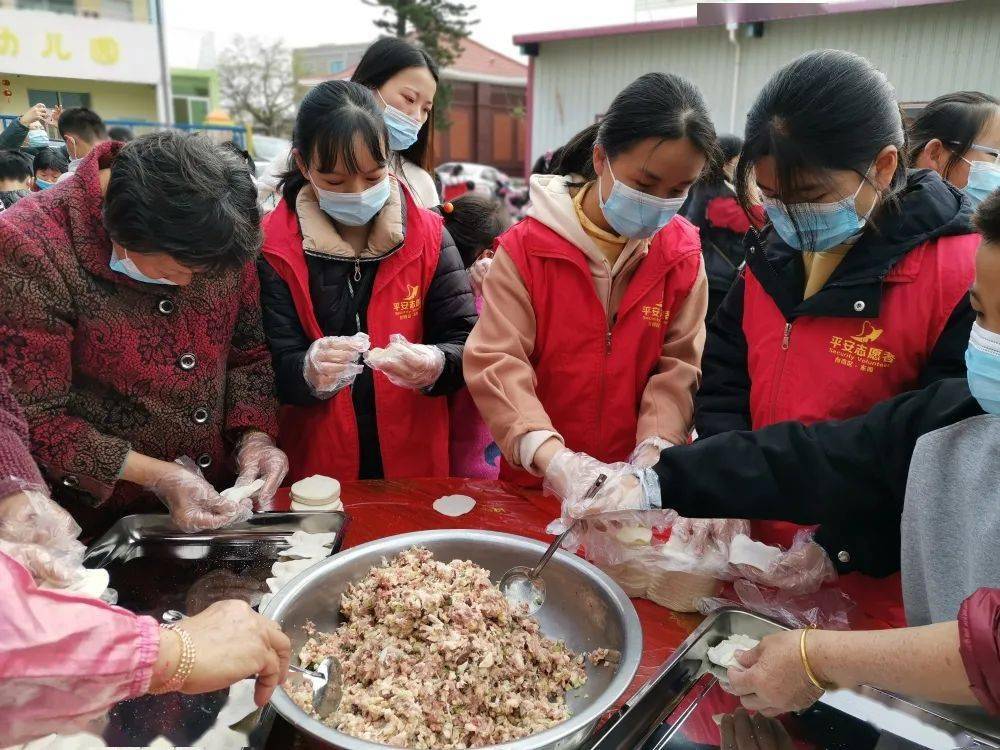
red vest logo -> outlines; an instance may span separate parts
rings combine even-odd
[[[420,290],[420,286],[407,284],[407,294],[403,299],[393,303],[393,308],[395,313],[400,320],[408,320],[416,317],[420,312],[421,307]]]
[[[869,373],[889,368],[896,360],[895,354],[881,346],[873,346],[883,334],[884,329],[875,327],[871,321],[864,320],[860,331],[856,334],[845,337],[830,337],[829,352],[834,355],[835,364]]]
[[[670,310],[664,311],[662,301],[652,305],[643,305],[641,309],[643,319],[652,329],[658,329],[667,323],[670,314]]]

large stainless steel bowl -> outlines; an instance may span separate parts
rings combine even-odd
[[[640,623],[633,605],[621,588],[600,570],[576,556],[559,551],[543,573],[547,591],[546,604],[536,615],[546,636],[563,639],[578,654],[601,647],[618,650],[623,655],[617,667],[587,665],[588,683],[567,695],[571,718],[547,731],[514,742],[490,747],[495,750],[569,750],[580,745],[593,729],[601,715],[614,705],[635,676],[641,658],[642,636]],[[440,560],[467,559],[490,570],[494,583],[511,566],[530,564],[544,552],[545,544],[523,537],[486,531],[448,530],[404,534],[372,542],[335,555],[301,573],[274,597],[264,614],[276,620],[291,639],[295,655],[306,640],[302,627],[308,619],[321,630],[333,630],[338,626],[341,597],[348,584],[359,580],[385,559],[414,546],[425,546]],[[271,700],[276,710],[294,726],[332,747],[347,750],[384,750],[385,746],[343,734],[310,718],[280,688]]]

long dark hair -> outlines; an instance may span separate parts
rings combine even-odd
[[[905,135],[894,88],[884,74],[863,57],[847,51],[830,49],[807,53],[777,71],[762,89],[747,116],[744,145],[735,171],[735,183],[740,203],[748,212],[756,194],[751,185],[753,165],[764,156],[772,156],[776,167],[778,200],[787,204],[794,193],[802,172],[812,170],[852,170],[871,184],[866,174],[878,154],[888,145],[895,145],[901,153],[890,185],[889,197],[903,186],[906,180]]]
[[[908,161],[911,166],[915,166],[920,154],[931,140],[940,139],[951,154],[943,172],[944,178],[974,143],[975,139],[989,121],[1000,113],[1000,100],[990,95],[974,91],[960,91],[943,95],[930,102],[918,115],[910,126]]]
[[[355,139],[359,137],[364,147],[381,166],[387,164],[389,152],[386,129],[381,111],[371,90],[351,81],[335,80],[321,83],[309,91],[300,104],[293,131],[292,145],[306,164],[312,163],[320,172],[329,172],[339,161],[351,172],[358,171],[358,159],[355,150]],[[289,168],[282,177],[279,188],[287,205],[294,210],[295,199],[307,181],[291,158]]]
[[[549,172],[560,175],[579,174],[589,181],[596,178],[592,157],[595,144],[602,146],[610,159],[646,139],[672,140],[686,138],[707,157],[706,173],[715,174],[721,166],[721,153],[708,109],[698,89],[683,77],[664,73],[647,73],[636,79],[616,96],[602,119],[579,133],[559,151]]]
[[[437,63],[425,50],[405,39],[394,37],[384,37],[376,41],[367,49],[352,75],[351,80],[370,89],[378,89],[401,71],[410,68],[426,68],[431,74],[435,82],[439,82],[439,71]],[[429,171],[433,168],[433,144],[435,124],[435,108],[432,107],[430,114],[420,131],[416,142],[406,150],[399,153],[399,156]]]

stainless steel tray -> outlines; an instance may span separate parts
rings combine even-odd
[[[714,613],[680,645],[672,657],[602,728],[585,747],[589,750],[622,750],[640,747],[644,750],[672,750],[719,747],[720,741],[714,717],[735,710],[739,701],[723,691],[705,655],[708,649],[736,632],[759,639],[786,627],[765,617],[737,608],[725,608]],[[951,710],[921,705],[896,695],[865,686],[856,691],[840,690],[826,694],[820,702],[805,712],[786,716],[781,720],[798,747],[830,750],[909,750],[927,748],[946,750],[1000,748],[1000,741],[990,738],[992,733],[977,725],[977,731],[965,727]]]
[[[124,517],[87,550],[85,565],[108,569],[111,587],[118,592],[118,604],[132,611],[159,619],[168,608],[194,615],[216,601],[237,598],[256,606],[265,592],[272,564],[294,531],[336,532],[333,553],[339,551],[348,519],[344,513],[315,511],[256,514],[248,522],[224,529],[190,534],[181,533],[166,515],[136,515]],[[227,697],[227,690],[197,696],[178,695],[148,696],[118,704],[112,709],[103,736],[109,746],[144,746],[161,734],[178,746],[190,746],[211,727]],[[271,716],[258,717],[251,734],[259,741],[266,734]]]

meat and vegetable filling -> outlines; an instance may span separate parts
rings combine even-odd
[[[309,638],[300,653],[301,664],[316,666],[328,655],[336,656],[343,666],[343,697],[338,711],[325,721],[332,728],[367,740],[417,750],[428,748],[472,748],[512,741],[547,729],[569,717],[565,692],[586,682],[584,658],[571,652],[564,643],[541,635],[538,622],[523,611],[513,611],[489,577],[489,571],[468,561],[439,562],[424,548],[414,548],[403,552],[350,587],[342,598],[342,623],[334,633],[322,633],[308,626]],[[288,688],[293,700],[311,714],[311,690]]]

